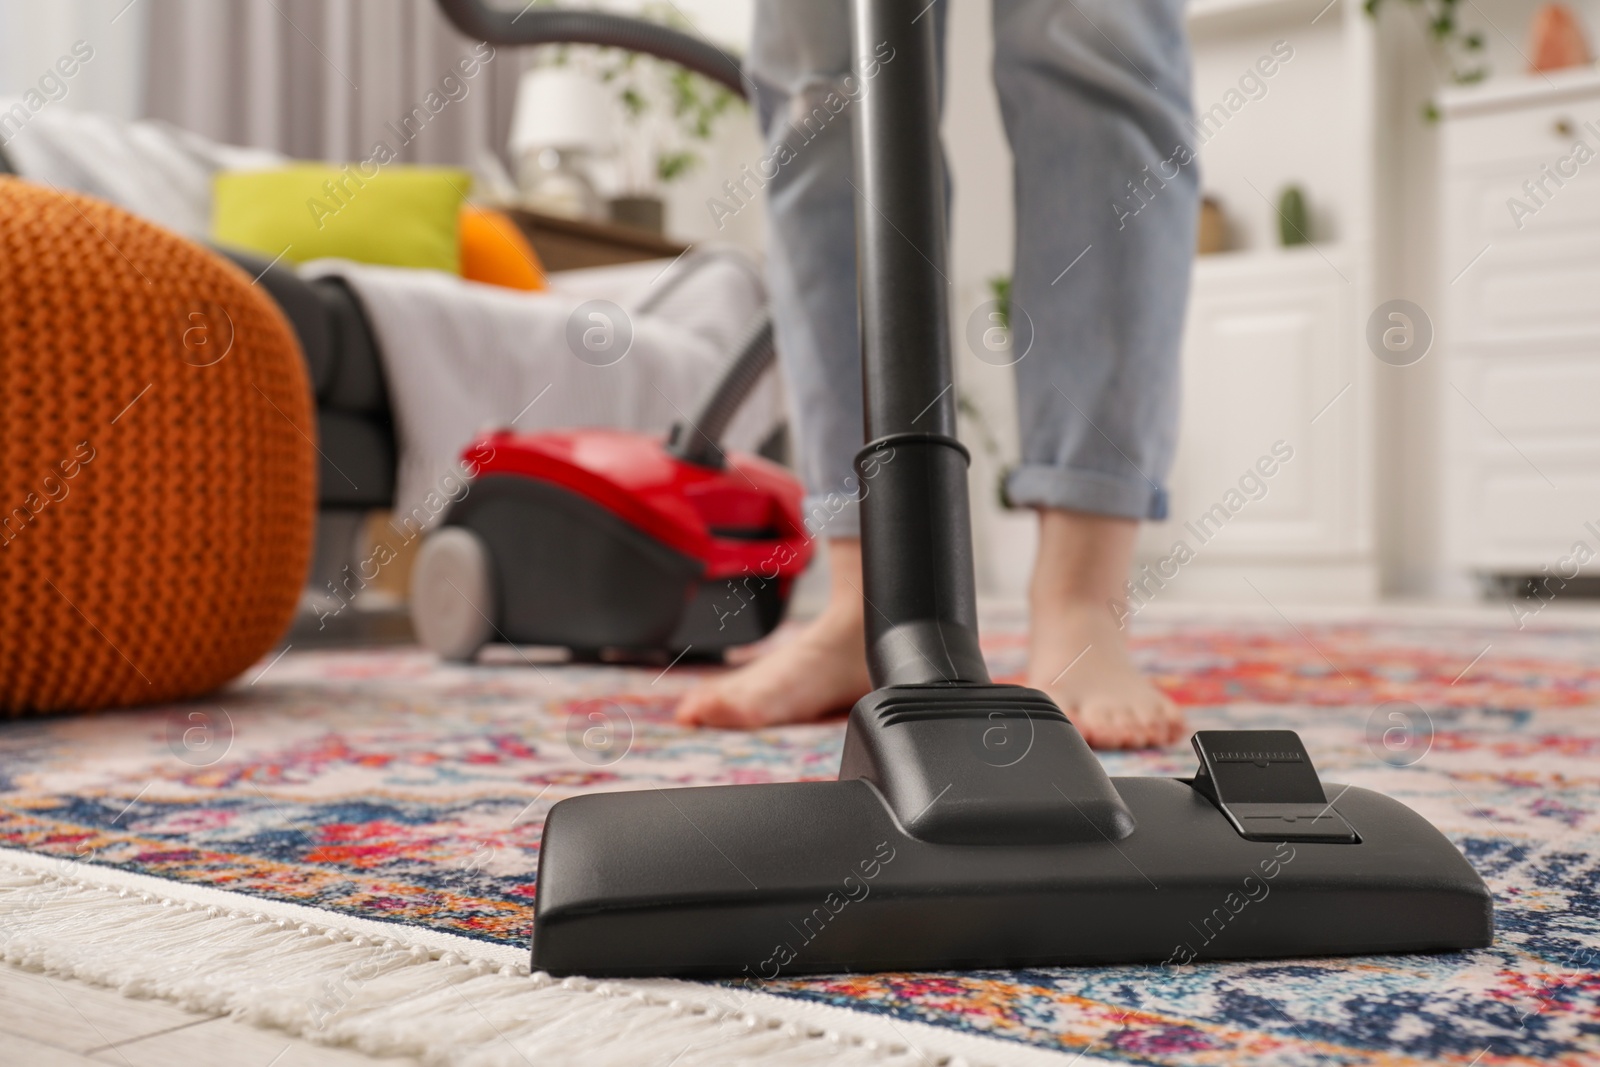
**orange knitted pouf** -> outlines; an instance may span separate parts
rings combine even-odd
[[[0,714],[143,704],[201,695],[235,676],[268,651],[290,621],[309,564],[315,507],[315,424],[307,375],[294,335],[270,298],[230,263],[189,241],[98,200],[0,177]]]

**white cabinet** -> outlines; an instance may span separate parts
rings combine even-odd
[[[1372,293],[1376,170],[1373,28],[1357,0],[1210,0],[1190,6],[1196,112],[1232,100],[1235,114],[1199,146],[1202,186],[1223,201],[1238,250],[1197,259],[1183,347],[1183,403],[1168,522],[1146,524],[1140,538],[1139,563],[1170,573],[1174,546],[1181,542],[1194,554],[1160,596],[1242,600],[1365,600],[1379,591],[1373,515],[1373,356],[1363,340],[1366,317],[1376,302]],[[1277,197],[1290,182],[1303,188],[1311,210],[1313,246],[1278,247]],[[1261,55],[1291,53],[1244,104],[1233,90]]]
[[[1360,483],[1359,406],[1353,397],[1359,372],[1350,338],[1349,288],[1332,263],[1307,248],[1292,251],[1209,257],[1198,262],[1184,348],[1184,415],[1172,487],[1170,527],[1209,513],[1263,457],[1277,455],[1276,469],[1262,490],[1246,478],[1245,500],[1206,548],[1217,559],[1301,558],[1327,553],[1349,553],[1362,547],[1358,502],[1350,494]]]
[[[1600,506],[1600,74],[1586,69],[1451,92],[1443,97],[1440,291],[1444,297],[1440,329],[1439,408],[1443,415],[1442,470],[1444,493],[1443,551],[1449,567],[1468,574],[1535,574],[1569,556],[1575,543],[1586,542],[1596,557],[1585,569],[1600,572]]]

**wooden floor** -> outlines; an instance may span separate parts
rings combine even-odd
[[[159,1001],[137,1000],[71,980],[47,977],[0,963],[0,1065],[7,1067],[81,1067],[117,1064],[126,1067],[210,1067],[416,1067],[411,1059],[375,1059],[349,1050],[325,1048],[274,1030],[261,1029],[223,1017],[188,1012]]]

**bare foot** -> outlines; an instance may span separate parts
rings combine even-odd
[[[865,659],[859,540],[833,539],[828,544],[831,585],[827,608],[795,637],[771,649],[745,666],[710,679],[689,693],[679,704],[674,715],[681,724],[741,729],[814,721],[848,709],[872,688]]]
[[[1123,601],[1122,583],[1129,571],[1137,522],[1054,509],[1040,509],[1040,543],[1030,593],[1029,685],[1049,693],[1093,747],[1105,749],[1163,746],[1179,740],[1187,730],[1181,710],[1138,672],[1129,655],[1125,636],[1112,606]]]
[[[1105,604],[1058,604],[1044,612],[1035,611],[1031,622],[1029,686],[1048,692],[1094,748],[1111,749],[1163,746],[1179,740],[1186,731],[1182,711],[1138,672],[1129,655],[1124,635]]]

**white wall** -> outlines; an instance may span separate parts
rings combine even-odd
[[[31,89],[78,40],[90,44],[94,56],[68,83],[67,95],[49,105],[104,112],[130,118],[140,114],[146,40],[146,21],[142,3],[117,0],[0,0],[0,96],[14,96]]]
[[[1528,30],[1535,11],[1544,4],[1544,0],[1472,0],[1459,14],[1464,30],[1481,30],[1485,38],[1485,49],[1492,76],[1525,73],[1526,66]],[[1577,14],[1593,55],[1600,46],[1600,0],[1564,0]]]
[[[742,52],[746,49],[754,14],[754,0],[674,0],[673,6],[693,22],[698,30],[713,41],[733,46]]]
[[[1440,79],[1429,58],[1425,34],[1409,17],[1410,11],[1386,12],[1380,31],[1380,82],[1391,88],[1379,101],[1378,180],[1391,194],[1378,197],[1375,207],[1380,245],[1376,265],[1376,290],[1386,298],[1406,298],[1427,309],[1440,306],[1436,262],[1438,183],[1431,177],[1436,173],[1438,128],[1422,116],[1419,104],[1435,94]],[[1440,490],[1437,360],[1426,359],[1411,367],[1374,367],[1376,415],[1377,528],[1384,592],[1391,595],[1428,595],[1437,594]]]

